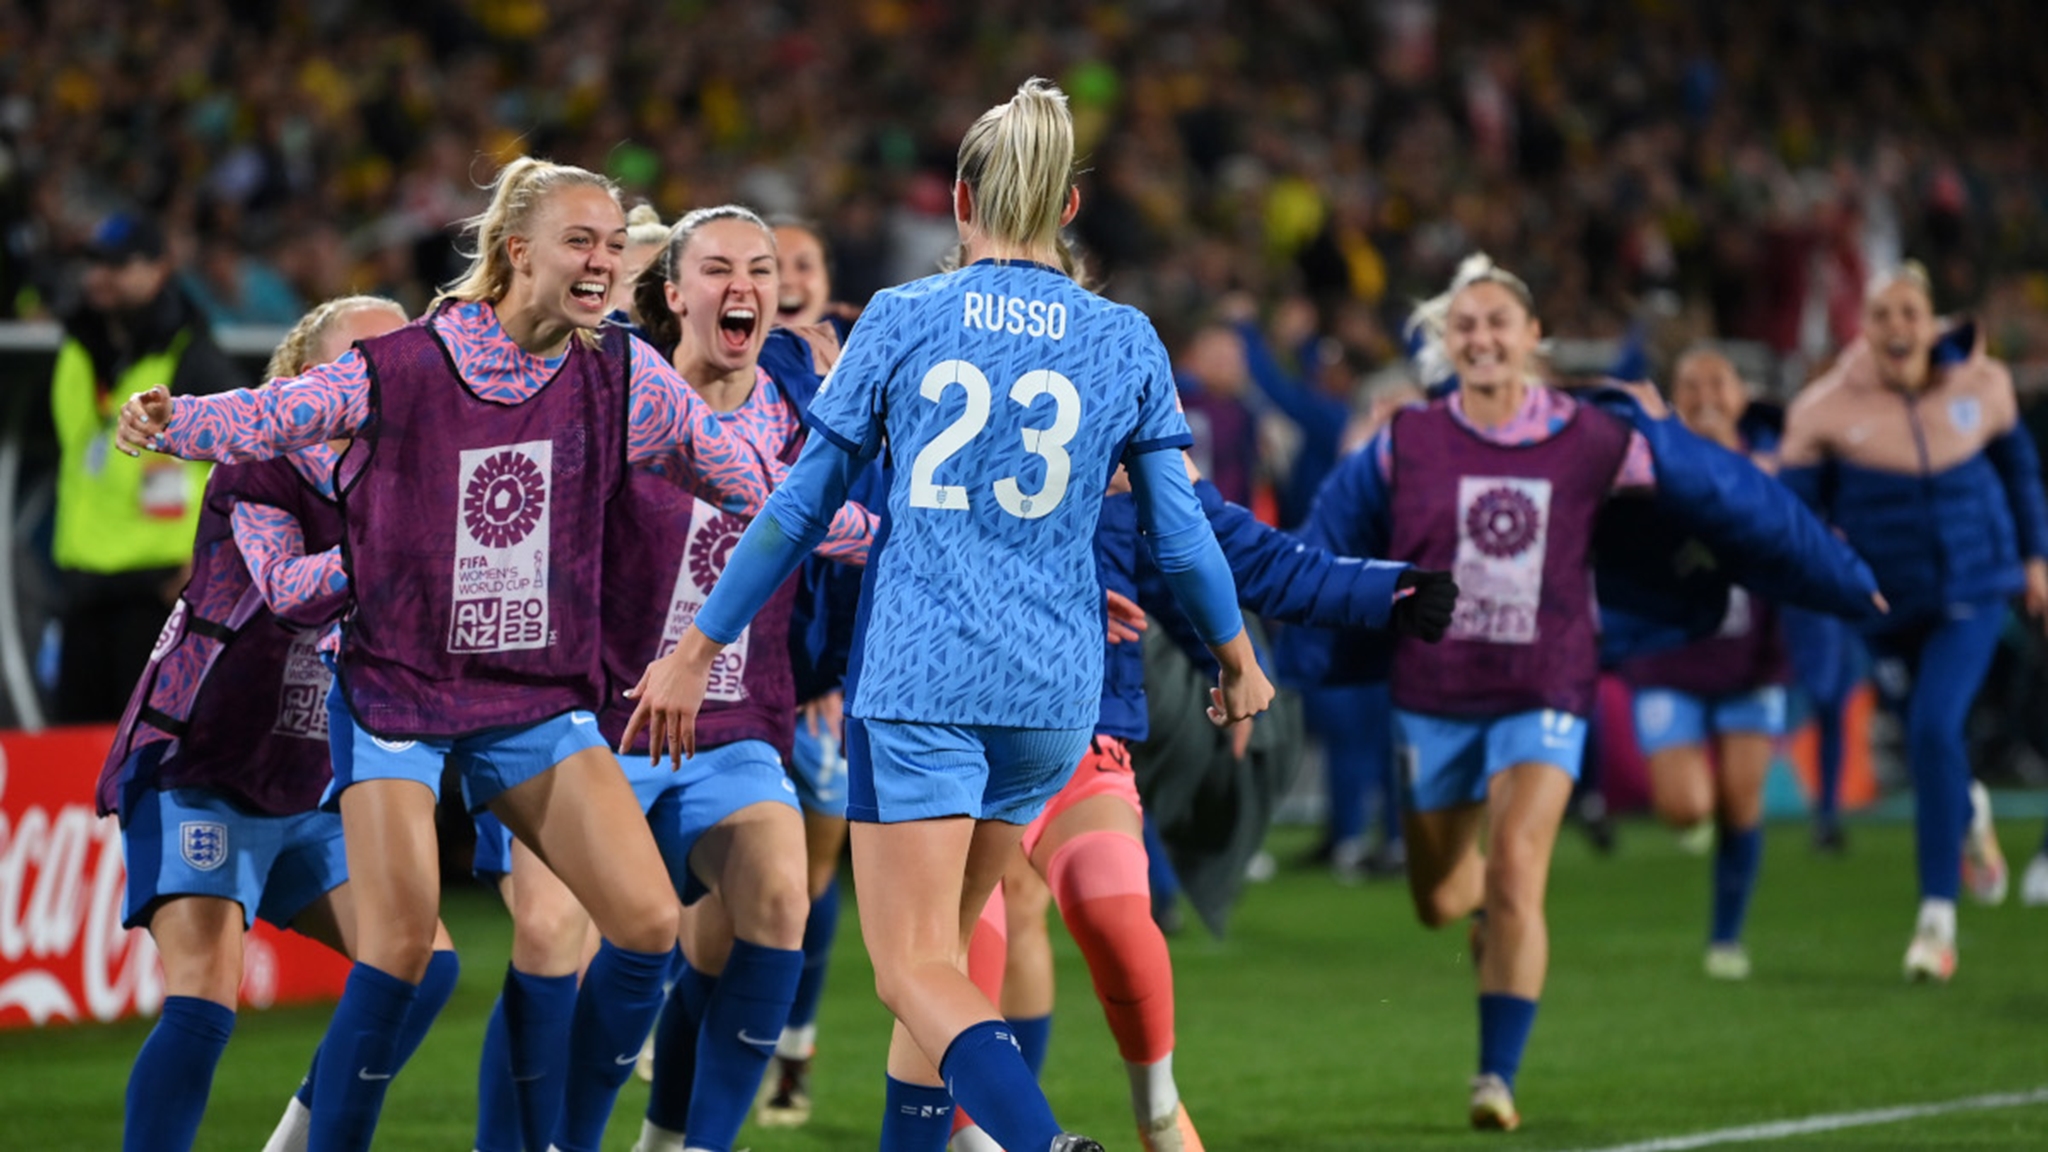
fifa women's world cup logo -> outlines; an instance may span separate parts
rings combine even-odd
[[[542,440],[461,452],[452,605],[448,651],[475,653],[541,648],[548,644],[549,517],[552,441]]]
[[[1458,541],[1453,570],[1461,592],[1449,634],[1452,638],[1494,643],[1528,644],[1536,641],[1552,490],[1549,480],[1501,477],[1461,477],[1458,495]]]
[[[508,548],[522,541],[536,527],[545,508],[546,478],[530,458],[514,451],[503,451],[489,457],[470,477],[462,501],[463,520],[472,538],[489,548]]]
[[[693,500],[691,516],[658,656],[672,651],[701,609],[745,529],[745,522],[700,500]],[[745,698],[744,674],[750,646],[751,628],[747,628],[714,659],[705,699],[733,703]]]

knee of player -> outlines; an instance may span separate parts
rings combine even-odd
[[[1654,805],[1657,816],[1668,826],[1679,829],[1691,828],[1714,816],[1712,795],[1704,789],[1675,794],[1661,795],[1656,797]]]
[[[584,940],[590,922],[580,908],[572,905],[566,908],[548,908],[522,914],[515,922],[511,958],[513,967],[531,975],[555,976],[575,972],[581,960]]]
[[[1461,919],[1470,912],[1469,908],[1459,907],[1448,892],[1440,888],[1413,893],[1415,908],[1419,922],[1427,928],[1436,929]]]
[[[802,878],[791,876],[760,885],[748,899],[745,905],[731,908],[736,935],[767,947],[790,949],[801,948],[811,900]]]
[[[666,953],[675,946],[680,922],[679,904],[663,885],[658,899],[649,900],[644,907],[632,910],[604,936],[615,945],[631,951],[646,953]]]
[[[1489,916],[1541,918],[1544,900],[1542,885],[1544,871],[1518,866],[1511,862],[1496,862],[1490,859],[1488,865],[1484,905]]]

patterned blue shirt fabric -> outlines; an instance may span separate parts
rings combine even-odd
[[[864,459],[888,449],[891,472],[884,524],[872,551],[848,697],[851,714],[872,719],[1045,728],[1083,728],[1095,724],[1101,695],[1104,604],[1091,550],[1104,489],[1118,461],[1150,451],[1181,448],[1190,443],[1165,350],[1143,314],[1092,294],[1055,270],[1029,263],[986,261],[882,293],[872,302],[810,410],[811,424],[841,448]]]

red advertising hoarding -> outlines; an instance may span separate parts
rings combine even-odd
[[[113,735],[112,727],[78,727],[37,733],[0,732],[0,1029],[61,1022],[110,1021],[137,1014],[154,1015],[165,995],[156,949],[146,933],[121,928],[126,876],[117,820],[94,815],[94,782]],[[311,940],[258,923],[246,938],[241,1004],[256,1007],[337,998],[348,971],[347,962]]]

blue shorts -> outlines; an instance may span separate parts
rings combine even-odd
[[[634,789],[669,872],[673,887],[684,904],[692,904],[710,890],[689,868],[689,856],[698,840],[710,829],[742,809],[758,803],[777,803],[799,812],[794,786],[776,749],[758,740],[744,740],[700,750],[671,772],[667,758],[651,767],[646,753],[631,753],[623,759],[628,781]]]
[[[137,788],[124,803],[122,835],[128,875],[123,927],[143,927],[156,903],[168,897],[194,895],[223,898],[241,904],[246,930],[258,918],[281,928],[287,927],[307,906],[348,879],[340,818],[331,812],[313,811],[285,817],[253,813],[219,792],[205,788],[156,789]]]
[[[475,846],[473,852],[471,873],[476,879],[494,887],[510,873],[511,863],[512,834],[495,815],[486,810],[474,813]]]
[[[529,725],[496,728],[460,737],[386,741],[356,726],[337,678],[329,693],[330,747],[334,777],[322,801],[327,809],[338,810],[339,794],[354,783],[375,779],[402,779],[425,783],[439,800],[443,764],[452,764],[458,773],[467,809],[476,813],[501,793],[543,773],[582,750],[608,747],[591,712],[576,709]]]
[[[847,818],[856,822],[887,823],[958,816],[1028,825],[1059,792],[1089,749],[1093,727],[1062,730],[1032,729],[979,725],[938,725],[850,717],[846,720],[848,784]]]
[[[1485,802],[1491,777],[1520,763],[1542,763],[1559,767],[1573,780],[1578,779],[1588,726],[1583,718],[1563,711],[1542,709],[1495,717],[1445,717],[1396,709],[1392,713],[1395,749],[1414,810],[1426,812]]]
[[[1678,746],[1703,745],[1712,734],[1745,733],[1775,737],[1783,733],[1786,723],[1787,695],[1784,686],[1770,685],[1746,692],[1714,697],[1705,697],[1668,689],[1637,689],[1633,695],[1633,716],[1639,747],[1646,757]]]
[[[801,806],[808,812],[844,819],[847,811],[847,783],[846,760],[839,743],[827,734],[815,736],[810,733],[803,719],[799,717],[796,727],[790,771]]]

